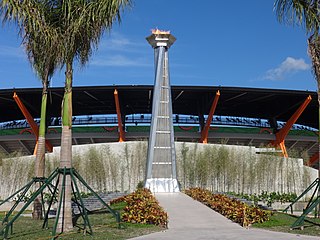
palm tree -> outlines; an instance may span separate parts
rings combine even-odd
[[[54,42],[47,40],[44,44],[41,38],[37,37],[32,34],[28,34],[28,39],[24,38],[29,60],[41,80],[43,89],[42,90],[42,95],[40,124],[39,128],[38,141],[35,164],[35,177],[45,177],[45,156],[46,140],[45,136],[47,127],[46,126],[46,120],[47,98],[48,92],[49,80],[60,63],[59,64],[58,59],[54,54],[54,50],[53,50],[55,46]],[[42,211],[41,196],[35,199],[34,204],[33,219],[42,219]]]
[[[312,60],[313,72],[317,82],[317,88],[319,108],[319,120],[320,118],[320,40],[319,36],[320,22],[320,0],[276,0],[274,6],[279,22],[294,25],[299,25],[304,27],[307,34],[309,34],[308,43],[309,52],[311,60]],[[320,120],[319,122],[319,130],[320,128]],[[320,167],[320,160],[319,162],[319,169]],[[320,176],[320,169],[319,171],[319,178]]]
[[[2,0],[0,10],[5,19],[14,21],[23,31],[30,28],[30,32],[34,33],[35,39],[40,39],[44,36],[54,40],[43,46],[51,46],[54,41],[56,45],[54,58],[49,61],[62,58],[62,62],[65,66],[65,91],[62,102],[62,132],[61,141],[60,168],[72,168],[72,137],[71,133],[72,123],[72,96],[73,66],[74,60],[79,60],[81,65],[85,65],[88,61],[93,49],[97,48],[100,39],[106,30],[110,30],[114,22],[121,20],[120,15],[121,11],[126,7],[131,5],[131,0],[71,0],[51,1],[29,0],[22,1],[18,0]],[[65,196],[62,207],[64,210],[59,222],[58,231],[67,231],[72,229],[71,208],[71,181],[70,176],[67,176],[65,190]],[[43,8],[39,6],[45,4],[49,8]],[[38,62],[38,67],[41,67],[43,62]],[[33,49],[42,49],[41,45]],[[44,74],[49,73],[45,69]],[[37,50],[37,54],[41,52]]]
[[[100,39],[106,30],[110,30],[114,22],[121,20],[120,15],[121,11],[132,3],[130,0],[65,0],[57,3],[55,9],[56,19],[58,19],[56,27],[62,39],[62,43],[63,62],[66,68],[65,75],[65,90],[62,102],[62,130],[61,141],[60,164],[60,168],[72,168],[72,134],[71,130],[72,126],[72,94],[73,72],[73,64],[75,59],[79,61],[80,65],[85,65],[88,61],[93,49],[97,48]],[[60,232],[72,229],[71,202],[71,178],[67,175],[65,187],[65,197],[62,203],[63,213],[60,218],[58,228]]]
[[[317,87],[319,110],[318,108],[319,122],[319,131],[320,129],[320,38],[319,34],[320,22],[320,0],[276,0],[274,6],[279,22],[284,22],[293,25],[297,24],[304,27],[307,34],[309,34],[308,43],[308,48],[311,60],[312,60],[313,73],[317,82]],[[319,155],[318,178],[320,178],[320,154]],[[318,140],[319,148],[318,153],[320,153],[320,138],[320,134],[318,134]],[[320,187],[317,194],[320,196]],[[318,210],[320,214],[320,208]]]
[[[45,167],[45,146],[46,118],[47,92],[50,78],[59,64],[59,58],[56,51],[57,35],[54,29],[50,25],[48,19],[44,19],[44,16],[48,16],[47,13],[51,11],[51,5],[46,1],[25,1],[23,5],[16,1],[4,1],[1,2],[0,8],[0,12],[4,22],[8,22],[12,21],[16,23],[19,33],[23,40],[23,44],[27,53],[29,61],[40,79],[41,79],[43,87],[41,109],[40,127],[39,130],[38,146],[36,154],[35,169],[35,177],[44,177]],[[42,207],[40,197],[35,200],[33,216],[36,220],[42,218]]]

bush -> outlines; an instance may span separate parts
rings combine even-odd
[[[222,194],[212,194],[210,191],[199,188],[192,188],[184,192],[190,196],[194,199],[199,201],[206,205],[212,209],[218,212],[234,222],[238,223],[242,226],[246,227],[251,224],[256,223],[261,223],[268,220],[271,213],[267,211],[262,210],[256,207],[249,206],[235,199],[232,199]]]
[[[262,191],[262,193],[258,195],[254,194],[248,195],[250,194],[239,194],[232,192],[228,192],[228,194],[238,197],[246,199],[250,201],[253,201],[256,205],[258,201],[262,201],[266,203],[269,207],[276,201],[281,203],[292,202],[297,198],[297,194],[295,193],[286,193],[272,192],[268,193],[267,191]]]
[[[136,223],[151,224],[156,225],[167,228],[168,219],[168,215],[159,204],[158,202],[149,190],[144,188],[141,188],[130,194],[126,196],[111,201],[111,204],[122,202],[126,202],[127,205],[125,206],[124,211],[121,216],[123,222],[127,222]]]
[[[139,181],[136,188],[139,189],[145,188],[144,187],[144,182],[143,181]]]

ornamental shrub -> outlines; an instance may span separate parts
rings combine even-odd
[[[201,202],[234,222],[238,223],[242,226],[246,227],[254,223],[261,223],[265,221],[268,221],[271,214],[271,212],[262,210],[258,208],[253,206],[249,206],[246,204],[238,200],[230,198],[225,195],[221,194],[213,194],[208,190],[203,189],[199,188],[192,188],[184,191],[185,193],[194,199]]]
[[[242,194],[244,193],[239,194],[234,192],[227,192],[228,195],[231,195],[236,197],[243,198],[247,200],[252,201],[257,205],[258,200],[259,201],[262,201],[266,203],[270,207],[275,201],[282,203],[292,202],[297,198],[297,194],[295,193],[286,193],[272,192],[268,193],[267,191],[262,191],[262,193],[258,195],[256,194]]]
[[[124,211],[121,215],[122,221],[126,222],[137,223],[150,224],[157,225],[162,227],[167,228],[168,220],[168,215],[159,204],[159,203],[156,199],[152,194],[149,189],[141,188],[130,194],[111,201],[111,204],[122,202],[125,202],[126,204]]]

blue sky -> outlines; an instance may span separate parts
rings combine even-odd
[[[279,24],[273,11],[273,0],[220,1],[214,0],[185,1],[171,0],[135,0],[133,8],[123,13],[121,24],[116,23],[110,33],[105,34],[97,50],[92,56],[89,63],[82,68],[75,64],[74,77],[74,86],[82,86],[91,85],[95,86],[108,85],[153,84],[154,78],[153,51],[145,39],[153,28],[170,31],[178,39],[170,49],[169,53],[171,85],[193,85],[253,87],[281,89],[316,90],[316,82],[311,72],[310,61],[307,51],[307,36],[303,29]],[[34,87],[42,86],[27,60],[14,26],[7,26],[0,29],[0,89]],[[57,72],[52,79],[52,86],[64,86],[64,70]]]

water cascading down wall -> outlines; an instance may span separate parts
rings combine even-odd
[[[174,141],[174,136],[172,116],[172,110],[171,91],[169,73],[168,50],[175,41],[175,37],[166,31],[153,30],[151,35],[146,39],[154,49],[155,59],[155,79],[153,95],[152,116],[150,133],[148,149],[145,186],[153,192],[179,192],[179,188],[177,180],[176,165],[176,157]]]

